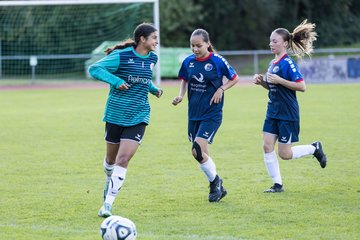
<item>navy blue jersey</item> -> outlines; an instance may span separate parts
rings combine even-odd
[[[210,101],[217,89],[223,85],[223,76],[230,80],[236,79],[237,75],[235,71],[222,56],[211,52],[209,56],[200,60],[193,54],[187,57],[183,62],[179,72],[179,78],[182,79],[188,83],[188,114],[189,120],[198,121],[196,120],[215,119],[222,119],[222,112],[224,97],[221,102],[217,104],[213,103],[210,106]]]
[[[269,91],[269,98],[266,116],[271,118],[288,121],[299,121],[299,109],[298,102],[296,96],[296,91],[290,89],[283,86],[279,84],[274,84],[268,83]],[[268,69],[268,73],[275,74],[286,80],[294,82],[298,82],[303,81],[303,77],[299,71],[296,63],[286,54],[278,61],[271,61]]]

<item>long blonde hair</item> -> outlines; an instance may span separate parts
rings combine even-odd
[[[306,19],[294,29],[292,33],[290,33],[287,29],[283,28],[279,28],[274,30],[277,34],[281,35],[284,41],[288,41],[289,42],[288,49],[290,49],[295,56],[300,58],[306,54],[306,55],[310,56],[313,52],[313,42],[316,41],[318,35],[317,34],[315,30],[316,25],[312,23],[307,22],[307,19]]]

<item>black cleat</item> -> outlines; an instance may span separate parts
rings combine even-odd
[[[221,199],[227,195],[227,191],[226,190],[222,185],[222,179],[217,175],[213,182],[210,182],[210,190],[208,200],[209,198],[209,202],[219,202]]]
[[[317,158],[316,159],[319,161],[321,167],[324,168],[326,167],[327,163],[327,158],[322,149],[322,147],[321,142],[317,141],[319,142],[315,142],[310,145],[312,145],[316,148],[314,153],[313,156]]]
[[[276,183],[268,189],[263,191],[265,193],[273,193],[284,192],[284,188],[283,185]]]

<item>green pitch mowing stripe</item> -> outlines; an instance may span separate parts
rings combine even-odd
[[[178,86],[166,87],[161,99],[150,96],[152,112],[150,125],[146,130],[142,145],[130,163],[126,181],[113,207],[113,213],[130,219],[136,224],[139,240],[234,239],[358,239],[360,235],[359,225],[360,219],[359,201],[360,197],[359,159],[360,133],[360,84],[330,84],[326,85],[308,85],[306,93],[298,93],[301,115],[300,145],[320,140],[328,157],[328,166],[324,169],[311,157],[289,161],[280,161],[280,166],[286,192],[279,194],[263,194],[262,190],[268,188],[272,183],[267,173],[263,160],[261,132],[267,101],[267,92],[259,86],[248,86],[236,87],[225,92],[224,120],[210,148],[210,152],[224,181],[228,194],[220,203],[208,203],[208,181],[191,155],[191,145],[187,139],[187,100],[175,108],[170,102],[178,92]],[[102,191],[105,178],[101,164],[105,153],[104,125],[101,121],[107,96],[108,89],[42,89],[26,91],[1,91],[0,97],[0,239],[75,240],[100,240],[99,227],[103,219],[96,216],[102,202]]]

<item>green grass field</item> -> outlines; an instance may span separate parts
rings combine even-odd
[[[178,87],[165,87],[164,96],[160,99],[151,96],[152,118],[141,147],[130,164],[126,181],[113,207],[113,214],[130,218],[137,226],[139,240],[169,240],[198,239],[202,240],[271,239],[360,239],[360,147],[360,84],[309,85],[306,93],[298,93],[301,111],[301,124],[300,145],[320,139],[328,158],[328,167],[322,170],[317,161],[310,157],[280,163],[285,188],[285,192],[280,194],[265,194],[261,192],[272,184],[263,162],[261,132],[267,100],[266,91],[259,86],[247,86],[235,87],[226,93],[223,123],[210,148],[210,152],[228,191],[228,196],[219,203],[207,202],[208,182],[190,153],[191,146],[187,139],[187,106],[186,101],[177,107],[171,106],[171,99],[178,93]],[[0,91],[0,240],[16,239],[100,240],[99,227],[103,219],[97,217],[97,212],[102,203],[102,195],[104,180],[102,165],[105,148],[103,139],[104,125],[101,121],[108,89],[58,89],[54,90],[34,90]]]

